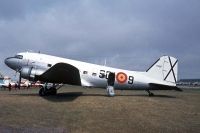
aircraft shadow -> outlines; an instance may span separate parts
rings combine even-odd
[[[67,93],[59,93],[56,95],[44,96],[43,98],[49,101],[54,102],[69,102],[73,101],[80,96],[84,95],[83,94],[83,92],[69,92]]]
[[[82,96],[83,92],[69,92],[67,93],[59,93],[56,95],[43,96],[42,98],[43,98],[49,101],[56,102],[70,102],[74,100],[80,96]],[[24,96],[28,97],[26,96],[31,97],[41,97],[37,94],[10,94],[13,95]]]

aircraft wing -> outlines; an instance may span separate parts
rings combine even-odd
[[[53,83],[59,83],[68,84],[77,85],[81,85],[80,75],[79,70],[75,67],[69,64],[65,63],[58,63],[56,64],[43,73],[42,75],[36,76],[36,79],[41,81]]]
[[[151,83],[149,83],[150,88],[153,90],[171,90],[182,91],[184,91],[176,86],[171,86],[159,84]]]

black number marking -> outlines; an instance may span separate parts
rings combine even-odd
[[[100,73],[99,78],[105,78],[105,70],[100,70]]]
[[[100,73],[99,78],[104,78],[108,79],[108,78],[110,71],[100,70]]]
[[[110,71],[100,70],[99,78],[104,78],[108,79],[108,78]],[[128,83],[129,84],[133,84],[134,82],[134,77],[133,76],[129,76]]]
[[[128,84],[133,84],[134,78],[133,76],[129,76],[129,79]]]
[[[110,72],[111,71],[107,71],[106,74],[106,78],[107,80]]]

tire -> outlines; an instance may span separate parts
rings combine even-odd
[[[43,86],[39,91],[39,95],[41,96],[45,96],[45,92]]]

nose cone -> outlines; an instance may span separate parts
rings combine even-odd
[[[4,61],[4,62],[8,67],[10,63],[9,58],[6,58]]]
[[[4,60],[4,62],[5,64],[12,69],[17,70],[21,69],[20,68],[19,63],[19,59],[11,57],[7,58]]]

